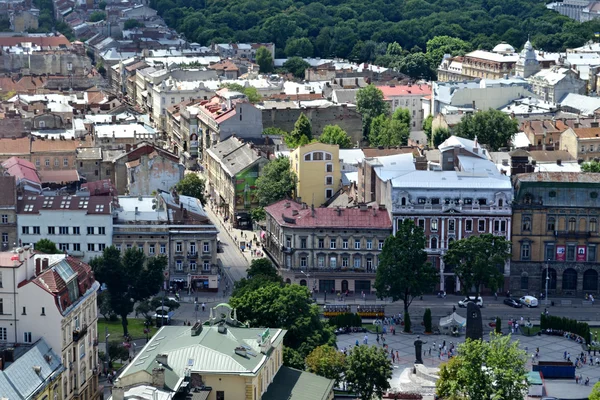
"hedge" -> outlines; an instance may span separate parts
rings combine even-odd
[[[589,325],[586,323],[564,317],[552,316],[546,316],[545,314],[541,314],[540,325],[541,330],[551,329],[572,333],[581,336],[588,344],[591,343],[591,337]]]
[[[329,325],[335,326],[339,328],[354,327],[362,327],[362,320],[361,316],[355,313],[343,313],[336,316],[329,317]]]

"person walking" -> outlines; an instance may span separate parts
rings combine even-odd
[[[204,302],[201,304],[202,312],[206,311],[205,310],[205,308],[206,306]]]

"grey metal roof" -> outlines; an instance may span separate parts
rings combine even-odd
[[[232,136],[210,148],[207,151],[213,159],[219,161],[224,170],[232,177],[247,168],[262,157],[258,155],[256,151],[252,149],[249,145]]]
[[[218,333],[218,326],[203,326],[202,332],[197,336],[191,336],[191,327],[181,326],[163,326],[122,373],[120,378],[132,375],[144,371],[151,376],[153,369],[157,367],[156,356],[160,354],[167,354],[167,365],[165,365],[165,384],[170,390],[175,390],[178,384],[184,377],[187,369],[194,373],[231,374],[253,374],[267,360],[261,352],[257,337],[264,332],[265,328],[243,328],[227,326],[226,333]],[[279,345],[283,339],[286,331],[279,329],[271,329],[271,342],[274,347]],[[251,354],[245,357],[235,354],[235,347],[244,346]]]
[[[284,399],[305,400],[324,400],[329,399],[333,390],[334,381],[311,373],[282,366],[269,386],[267,392],[262,396],[262,400],[280,400]]]
[[[50,378],[59,374],[64,370],[60,357],[56,355],[44,340],[40,339],[35,345],[24,354],[2,371],[0,371],[0,395],[11,400],[28,399],[33,398],[36,392],[45,387],[44,384]],[[39,366],[39,373],[36,371]]]
[[[595,111],[600,108],[600,98],[587,96],[573,93],[568,93],[560,103],[561,107],[565,108],[569,111],[573,111],[578,112],[584,115],[594,115]]]

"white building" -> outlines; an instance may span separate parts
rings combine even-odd
[[[54,351],[61,355],[63,365],[69,370],[63,375],[63,388],[64,400],[77,399],[98,399],[97,319],[96,298],[99,285],[94,279],[90,266],[64,254],[55,255],[33,254],[29,245],[12,251],[0,253],[0,309],[2,316],[0,320],[0,342],[12,344],[25,343],[34,343],[42,337]]]
[[[549,69],[543,69],[534,75],[528,78],[531,85],[532,89],[536,96],[542,100],[552,102],[560,102],[568,93],[585,94],[586,90],[586,82],[579,78],[578,73],[568,68],[555,66]]]
[[[41,239],[48,239],[54,242],[58,249],[87,262],[93,258],[101,255],[104,248],[112,244],[112,198],[108,196],[59,196],[26,195],[18,197],[18,205],[17,224],[19,243],[23,245],[34,244]]]

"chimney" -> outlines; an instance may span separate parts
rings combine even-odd
[[[556,163],[557,163],[558,166],[561,166],[562,164],[562,160],[561,159],[557,159]]]
[[[157,368],[153,368],[152,371],[152,386],[153,386],[159,389],[163,389],[165,385],[165,370],[162,366]],[[158,361],[158,357],[157,355],[157,359]]]
[[[49,259],[47,258],[43,258],[42,261],[42,271],[46,270],[47,268],[48,270],[49,264]]]
[[[125,396],[124,395],[125,393],[125,389],[122,387],[113,386],[112,391],[112,399],[115,400],[124,400]]]
[[[42,271],[42,261],[40,258],[36,258],[35,261],[35,276],[38,276]]]
[[[24,261],[24,257],[23,250],[22,248],[17,248],[18,255],[20,263]]]
[[[311,204],[311,215],[314,219],[315,215],[315,211],[314,204]]]
[[[163,353],[161,353],[156,355],[156,362],[157,362],[165,366],[168,366],[168,355]]]
[[[336,212],[337,210],[337,215],[340,216],[341,216],[342,211],[340,207],[337,207]]]

